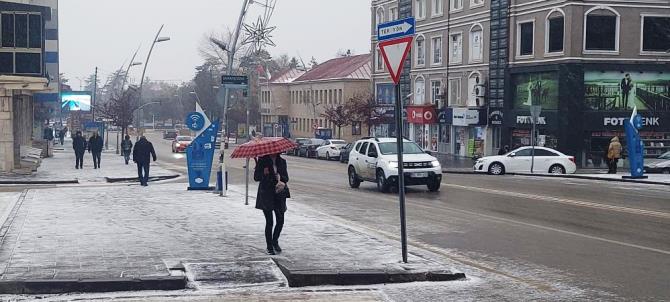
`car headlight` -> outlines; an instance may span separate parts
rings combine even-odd
[[[392,161],[390,162],[389,163],[389,168],[396,169],[398,168],[398,162],[396,161]]]
[[[440,167],[440,162],[436,160],[435,160],[431,162],[432,167]]]
[[[182,145],[180,143],[176,143],[176,147],[180,147]]]

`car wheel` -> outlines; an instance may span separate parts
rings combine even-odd
[[[564,167],[558,164],[554,164],[556,165],[551,166],[549,170],[549,173],[552,174],[565,174],[566,172]]]
[[[176,151],[174,147],[172,147],[172,153],[176,153]]]
[[[503,165],[500,163],[497,162],[493,163],[489,166],[488,173],[492,175],[502,175],[505,173],[505,169]]]
[[[348,170],[348,174],[349,184],[351,188],[359,188],[361,182],[357,175],[354,167],[352,166],[350,166]]]
[[[441,184],[442,183],[438,180],[437,179],[433,180],[427,184],[428,190],[431,192],[435,192],[439,191]]]
[[[388,193],[390,187],[387,180],[386,179],[383,171],[382,170],[378,170],[377,173],[377,188],[379,192],[384,193]]]

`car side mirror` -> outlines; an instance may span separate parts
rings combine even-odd
[[[515,153],[511,153],[507,156],[509,157],[513,157],[511,158],[516,157],[516,154]]]

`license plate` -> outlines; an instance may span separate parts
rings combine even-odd
[[[424,178],[428,177],[428,173],[426,172],[421,172],[419,173],[413,173],[412,172],[411,177],[416,178]]]

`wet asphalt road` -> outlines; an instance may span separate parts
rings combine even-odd
[[[515,176],[461,175],[445,174],[440,193],[430,193],[423,187],[409,188],[407,195],[407,213],[408,233],[411,244],[433,250],[462,263],[532,284],[543,290],[561,291],[554,284],[566,282],[584,289],[609,292],[620,298],[636,300],[670,300],[670,187],[567,179],[550,179]],[[345,164],[320,160],[288,157],[291,193],[308,197],[309,205],[321,211],[391,237],[399,235],[399,216],[397,194],[379,194],[374,183],[363,183],[359,190],[348,187]],[[148,134],[159,154],[159,161],[164,167],[185,173],[185,154],[172,154],[169,142]],[[244,184],[243,160],[231,160],[229,164],[231,184]]]

